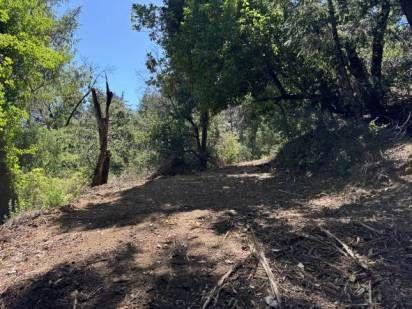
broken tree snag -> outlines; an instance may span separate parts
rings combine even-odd
[[[96,89],[94,88],[91,89],[93,102],[97,124],[98,124],[99,137],[100,151],[98,159],[94,173],[92,181],[92,186],[98,186],[107,183],[108,179],[110,162],[110,153],[108,149],[108,141],[109,119],[109,108],[113,98],[113,92],[110,91],[108,82],[106,76],[106,100],[105,113],[103,116],[100,104],[98,100]]]

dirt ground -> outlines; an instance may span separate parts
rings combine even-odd
[[[0,228],[0,308],[201,308],[210,292],[222,276],[239,262],[248,257],[226,280],[218,296],[212,299],[209,307],[224,308],[268,308],[266,297],[271,294],[266,273],[257,259],[250,255],[252,232],[261,245],[280,289],[282,308],[412,308],[412,167],[408,163],[412,156],[412,144],[403,144],[387,151],[385,161],[364,168],[365,181],[357,182],[327,174],[317,175],[292,173],[273,169],[269,163],[251,163],[190,175],[160,178],[134,185],[106,185],[89,192],[70,205],[57,209],[29,213],[10,221]]]

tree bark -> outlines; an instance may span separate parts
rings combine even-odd
[[[410,0],[400,0],[400,4],[403,12],[405,15],[410,26],[412,27],[412,1]]]
[[[202,111],[200,117],[200,124],[202,132],[201,139],[200,147],[198,151],[199,153],[199,161],[201,169],[205,169],[207,168],[208,158],[209,160],[207,145],[208,132],[209,120],[209,115],[208,111]]]
[[[382,0],[381,10],[377,22],[376,26],[374,30],[372,46],[371,72],[371,74],[374,82],[380,83],[382,72],[381,74],[382,63],[384,44],[384,37],[387,26],[387,23],[390,11],[390,2],[387,0]]]
[[[207,164],[209,159],[209,155],[207,147],[208,130],[209,122],[209,111],[202,111],[200,114],[200,118],[199,125],[196,124],[192,116],[192,115],[185,117],[187,121],[191,124],[196,142],[197,152],[194,152],[196,155],[199,161],[200,168],[203,170],[207,168]]]
[[[338,73],[338,77],[343,86],[345,92],[349,92],[349,97],[351,98],[353,92],[349,78],[346,69],[346,60],[342,49],[342,45],[338,34],[337,27],[337,23],[334,6],[332,0],[328,0],[328,8],[331,27],[333,40],[334,41],[335,57],[337,62],[336,64]]]
[[[95,89],[92,87],[92,95],[95,112],[96,119],[98,126],[99,135],[100,151],[98,159],[94,173],[92,182],[92,186],[98,186],[107,183],[108,179],[110,163],[110,153],[108,149],[108,142],[109,120],[109,108],[113,98],[113,92],[110,91],[108,83],[106,77],[106,98],[105,115],[103,116],[97,94]]]
[[[345,44],[345,49],[348,60],[350,74],[355,78],[356,82],[354,86],[356,90],[358,101],[358,114],[361,115],[365,113],[365,110],[371,111],[377,109],[380,105],[374,105],[372,97],[373,92],[372,89],[372,85],[369,79],[369,74],[365,65],[363,61],[359,56],[353,43],[354,42],[347,41]]]
[[[375,110],[377,107],[377,111],[381,113],[384,109],[382,103],[384,92],[382,88],[381,78],[382,76],[382,65],[384,45],[384,37],[387,26],[387,22],[389,17],[390,9],[390,2],[387,0],[383,0],[381,5],[381,9],[378,18],[376,26],[374,30],[372,46],[372,50],[371,67],[370,71],[371,73],[371,82],[372,86],[371,93],[370,104],[369,108]]]

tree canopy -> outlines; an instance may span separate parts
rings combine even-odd
[[[161,6],[134,4],[132,19],[136,31],[148,27],[152,38],[162,46],[165,52],[161,59],[155,59],[149,54],[148,64],[154,73],[158,84],[163,91],[172,91],[169,95],[175,98],[180,106],[190,105],[189,111],[205,111],[215,114],[231,105],[241,104],[250,95],[257,106],[266,106],[261,110],[275,109],[285,117],[290,113],[307,119],[308,114],[337,114],[346,118],[378,118],[384,122],[389,118],[400,121],[405,118],[404,93],[409,91],[411,76],[411,27],[403,22],[403,16],[400,4],[396,1],[300,1],[223,1],[167,1]]]

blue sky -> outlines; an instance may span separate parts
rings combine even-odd
[[[101,70],[106,69],[110,69],[109,74],[110,87],[119,95],[124,94],[124,98],[128,101],[128,105],[136,107],[146,88],[145,80],[148,78],[148,71],[146,70],[145,63],[147,52],[160,53],[160,48],[152,43],[146,33],[139,33],[132,30],[130,21],[131,7],[133,3],[161,3],[161,0],[121,0],[117,1],[109,0],[68,0],[59,10],[59,11],[82,6],[81,14],[79,19],[80,25],[76,33],[78,41],[76,58],[80,61],[84,59],[88,62],[96,66]]]

